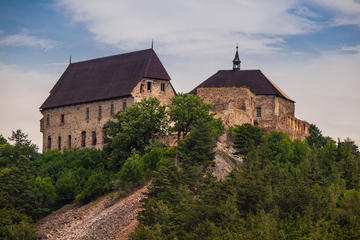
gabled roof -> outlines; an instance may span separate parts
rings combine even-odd
[[[195,95],[197,88],[210,88],[233,87],[245,87],[250,89],[254,94],[259,95],[274,95],[285,99],[294,102],[291,98],[290,98],[278,87],[259,70],[242,70],[238,71],[228,70],[221,70],[210,77],[190,92]]]
[[[170,80],[169,76],[153,49],[144,50],[117,55],[89,60],[70,64],[50,92],[49,96],[45,101],[40,108],[42,110],[57,107],[109,99],[126,96],[130,95],[133,89],[142,78],[148,78],[164,80]]]

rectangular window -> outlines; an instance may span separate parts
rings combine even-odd
[[[101,120],[102,116],[102,106],[99,106],[98,109],[98,120]]]
[[[127,106],[127,104],[125,100],[123,103],[123,110],[125,110]]]
[[[84,130],[81,134],[81,146],[84,147],[86,146],[86,133]]]
[[[261,107],[257,107],[256,110],[256,117],[260,117],[258,118],[262,117],[262,112]]]
[[[86,109],[86,120],[89,120],[89,114],[90,110],[88,106]]]
[[[72,141],[71,143],[72,138],[71,140],[71,135],[68,135],[68,149],[71,149]]]
[[[151,84],[151,82],[147,82],[147,90],[150,91],[151,91],[152,82]]]
[[[61,142],[61,136],[59,136],[58,139],[58,149],[60,152],[62,147]]]
[[[61,114],[61,118],[60,121],[61,125],[64,125],[64,114]]]
[[[52,143],[51,140],[51,136],[48,136],[47,149],[50,150],[51,148]]]
[[[114,104],[111,104],[110,111],[110,115],[113,116],[114,114]]]
[[[46,126],[49,127],[50,125],[50,117],[48,114],[46,117]]]
[[[93,146],[97,144],[97,140],[96,133],[94,130],[92,133],[92,144]]]
[[[144,84],[141,84],[140,87],[140,93],[143,93],[144,91]]]
[[[164,92],[165,92],[165,83],[161,83],[161,91]]]

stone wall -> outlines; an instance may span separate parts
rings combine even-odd
[[[212,111],[216,113],[216,117],[222,117],[224,124],[228,126],[239,125],[246,123],[252,123],[255,116],[255,112],[254,108],[255,104],[255,95],[247,88],[197,88],[197,95],[201,97],[204,101],[204,102],[212,105]]]
[[[262,128],[265,132],[269,132],[273,130],[278,130],[283,131],[288,134],[292,139],[297,138],[304,139],[308,134],[308,129],[309,125],[307,122],[300,120],[295,117],[295,106],[294,102],[272,95],[255,95],[247,88],[234,88],[198,88],[197,93],[205,102],[212,105],[212,111],[215,112],[217,117],[221,117],[223,119],[224,125],[229,126],[240,125],[246,123],[254,124]],[[257,116],[257,108],[261,108],[261,116]]]
[[[51,137],[51,149],[60,149],[69,148],[69,136],[71,136],[71,148],[77,147],[82,148],[82,133],[84,130],[86,134],[85,147],[91,147],[101,149],[103,146],[104,133],[103,135],[103,126],[107,121],[112,119],[111,109],[113,104],[113,113],[115,114],[120,111],[136,102],[140,101],[145,98],[152,97],[158,98],[162,104],[169,104],[171,96],[172,97],[176,95],[169,81],[156,80],[150,79],[144,79],[133,89],[131,97],[121,98],[110,100],[100,101],[50,109],[42,111],[43,117],[40,121],[40,130],[43,134],[43,153],[48,149],[48,137]],[[147,82],[151,82],[151,90],[147,91]],[[93,141],[93,132],[96,132],[96,145]],[[101,105],[101,119],[99,116],[99,108]],[[59,148],[59,137],[61,137],[61,148]],[[86,118],[88,108],[89,110],[89,119]],[[62,114],[64,117],[64,123],[61,122]],[[50,124],[47,124],[47,116],[50,120]],[[144,87],[140,87],[142,83]],[[163,89],[161,86],[163,83]]]
[[[307,122],[300,120],[295,117],[295,106],[294,102],[275,96],[270,95],[256,95],[256,107],[261,107],[262,112],[262,116],[256,118],[259,127],[263,129],[266,133],[273,130],[278,130],[283,131],[289,135],[292,139],[296,138],[303,139],[308,135],[308,129],[309,125]]]
[[[103,126],[107,121],[112,119],[111,110],[112,103],[114,108],[114,114],[121,110],[125,107],[129,106],[135,101],[131,96],[126,98],[123,98],[76,105],[68,106],[45,110],[42,112],[43,116],[40,122],[40,127],[43,134],[43,152],[48,150],[48,137],[51,136],[51,149],[59,149],[58,142],[59,137],[61,137],[61,150],[65,148],[69,148],[69,136],[71,136],[71,147],[76,147],[81,148],[82,132],[86,131],[85,146],[87,147],[102,148],[103,144]],[[92,132],[96,132],[96,144],[93,146]],[[64,123],[61,122],[61,115],[64,115]],[[99,108],[101,105],[101,119],[99,116]],[[87,119],[87,109],[89,109],[89,119]],[[49,124],[47,124],[47,119],[49,116]]]
[[[132,93],[133,98],[134,96],[135,102],[136,102],[140,101],[145,98],[154,97],[158,99],[161,103],[162,104],[169,104],[172,97],[176,95],[175,91],[171,85],[170,81],[161,80],[157,80],[144,78],[139,82],[133,90]],[[147,91],[147,85],[149,81],[151,84],[151,91]],[[161,85],[162,83],[164,87],[163,91],[162,92]],[[143,90],[140,89],[143,88]],[[143,87],[140,86],[142,85]]]

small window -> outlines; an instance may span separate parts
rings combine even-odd
[[[260,117],[258,118],[262,117],[262,111],[261,107],[257,107],[256,110],[256,117]]]
[[[161,91],[164,92],[165,92],[165,83],[161,83]]]
[[[97,140],[96,133],[94,130],[92,133],[92,144],[93,146],[97,144]]]
[[[110,111],[110,115],[113,116],[114,114],[114,104],[111,104]]]
[[[125,110],[127,106],[127,104],[125,100],[123,103],[123,110]]]
[[[71,149],[72,142],[71,135],[68,135],[68,149]]]
[[[102,118],[102,106],[99,106],[98,109],[98,120],[101,120]]]
[[[48,150],[52,149],[51,148],[52,143],[51,138],[51,136],[48,136],[47,147]]]
[[[64,125],[64,114],[61,114],[61,118],[60,121],[61,125]]]
[[[89,116],[90,110],[88,106],[86,109],[86,120],[89,120]]]
[[[143,93],[144,91],[144,84],[141,84],[140,87],[140,93]]]
[[[151,82],[147,82],[147,90],[150,91],[151,91],[152,83]]]
[[[258,126],[258,121],[256,119],[254,122],[254,126]]]
[[[46,117],[46,126],[49,127],[50,125],[50,117],[48,114]]]
[[[84,147],[86,146],[86,133],[84,130],[81,134],[81,146]]]
[[[60,152],[62,147],[61,142],[61,136],[59,136],[58,139],[58,149]]]

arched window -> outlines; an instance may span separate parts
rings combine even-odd
[[[81,134],[81,146],[84,147],[86,146],[86,133],[84,130]]]
[[[92,144],[93,146],[97,144],[97,142],[96,131],[93,131],[92,134]]]

